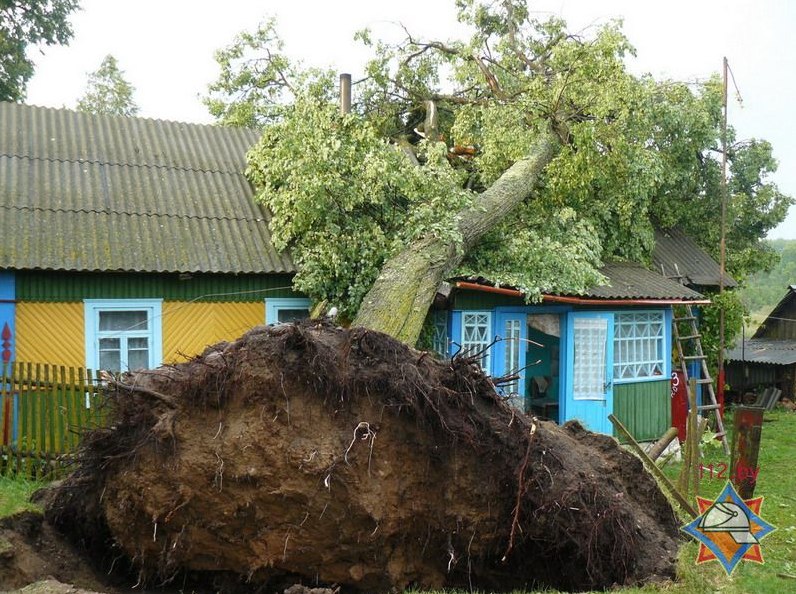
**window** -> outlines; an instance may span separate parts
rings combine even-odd
[[[618,381],[662,377],[665,372],[665,329],[664,312],[628,313],[619,313],[614,316],[614,347],[613,378]]]
[[[486,373],[490,373],[490,349],[487,348],[491,342],[490,338],[491,332],[491,313],[487,312],[463,312],[462,317],[462,335],[461,346],[463,355],[481,353],[480,364],[482,368]]]
[[[578,400],[604,400],[606,392],[606,379],[607,369],[606,352],[608,333],[609,318],[603,317],[574,317],[574,366],[573,399]]]
[[[266,300],[266,315],[265,320],[266,324],[280,324],[308,318],[310,313],[310,300],[306,298],[271,298]]]
[[[518,373],[519,371],[521,340],[521,323],[519,319],[508,319],[505,323],[504,333],[505,349],[505,364],[503,372],[505,376]],[[503,388],[506,393],[511,394],[519,393],[520,383],[518,378],[507,384]]]
[[[449,357],[448,335],[447,324],[447,319],[448,313],[444,310],[436,310],[432,312],[432,350],[443,358]]]
[[[157,299],[142,300],[85,300],[85,319],[86,363],[87,367],[115,372],[154,368],[162,362],[161,312],[161,300]]]

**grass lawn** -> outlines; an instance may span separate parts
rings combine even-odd
[[[39,508],[28,501],[32,493],[44,485],[44,483],[16,478],[9,478],[4,476],[0,476],[0,518],[11,515],[20,511],[29,510],[38,510]]]
[[[679,581],[661,586],[618,589],[622,594],[659,592],[669,594],[716,592],[731,594],[761,593],[783,594],[796,591],[796,579],[783,578],[776,574],[796,575],[796,473],[793,468],[796,461],[796,414],[782,411],[765,413],[759,464],[760,468],[755,496],[765,496],[760,516],[778,529],[762,541],[761,547],[765,563],[760,565],[746,561],[741,562],[729,578],[716,561],[697,566],[695,562],[699,544],[692,541],[685,543],[680,551],[678,567]],[[40,487],[41,483],[0,477],[0,518],[25,509],[36,509],[28,500],[31,493]],[[700,483],[700,494],[704,497],[716,497],[727,482],[705,473]],[[720,448],[710,448],[705,453],[705,464],[728,462]],[[671,463],[666,473],[676,477],[679,468]]]

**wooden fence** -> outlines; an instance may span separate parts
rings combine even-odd
[[[0,380],[0,469],[0,475],[18,475],[33,479],[55,479],[64,473],[84,431],[103,424],[101,383],[96,375],[86,369],[16,362],[3,364]]]

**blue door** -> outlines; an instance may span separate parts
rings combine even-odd
[[[511,382],[500,387],[499,391],[509,398],[509,404],[521,410],[525,409],[525,369],[527,329],[526,313],[497,313],[495,321],[495,335],[501,339],[496,345],[495,354],[492,366],[492,376],[497,377],[515,374],[520,376]]]
[[[567,384],[564,420],[577,419],[589,429],[596,432],[612,434],[612,426],[607,417],[613,410],[613,314],[597,312],[573,312],[568,315],[572,338],[567,345],[570,380]]]

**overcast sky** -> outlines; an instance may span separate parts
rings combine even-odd
[[[355,31],[368,26],[378,35],[398,39],[400,22],[424,37],[451,38],[458,32],[452,0],[356,0],[352,1],[304,0],[82,0],[83,10],[71,17],[76,35],[68,47],[45,48],[43,53],[35,53],[36,73],[29,86],[27,103],[57,107],[73,107],[85,88],[87,73],[96,69],[106,54],[114,54],[136,91],[135,98],[144,117],[203,123],[212,121],[199,99],[218,72],[212,52],[229,43],[238,31],[254,28],[264,17],[275,16],[288,53],[310,65],[327,66],[359,74],[368,54],[352,38]],[[635,0],[530,0],[531,10],[564,17],[575,31],[615,18],[623,18],[625,32],[639,53],[631,65],[634,71],[677,80],[703,80],[721,69],[722,57],[727,56],[744,102],[742,107],[732,101],[729,119],[741,138],[765,138],[773,144],[780,168],[773,178],[783,192],[796,196],[796,118],[792,115],[796,101],[796,2],[785,0],[670,0],[664,3]],[[792,207],[787,220],[770,234],[770,238],[796,238],[796,208]]]

